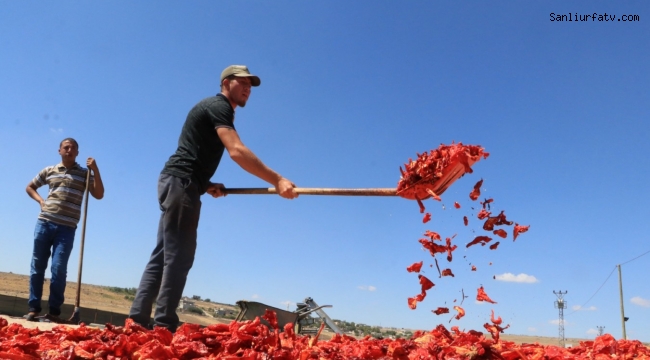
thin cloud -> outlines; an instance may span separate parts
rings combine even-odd
[[[594,306],[592,306],[584,308],[580,305],[576,305],[572,307],[572,310],[577,311],[595,311],[598,309]]]
[[[537,329],[534,327],[529,327],[527,328],[528,332],[532,332],[533,333],[537,332]]]
[[[549,323],[554,325],[558,325],[560,324],[560,320],[558,319],[553,320],[549,321]],[[566,320],[562,320],[563,324],[563,325],[567,325],[568,324]]]
[[[376,287],[374,286],[368,285],[370,286],[360,285],[362,286],[358,286],[358,289],[366,291],[370,291],[371,292],[376,291]]]
[[[523,283],[535,283],[539,282],[534,276],[525,274],[523,273],[516,275],[515,275],[511,273],[505,273],[500,275],[496,275],[495,278],[498,281],[510,282]]]
[[[258,299],[259,297],[259,295],[257,294],[253,294],[251,297],[251,299]]]
[[[63,133],[63,129],[61,128],[56,129],[54,128],[50,128],[50,131],[54,134],[61,134]]]
[[[598,335],[599,333],[600,332],[596,329],[591,328],[586,331],[586,333],[589,335]]]
[[[644,307],[650,307],[650,300],[644,299],[640,297],[636,296],[631,299],[630,302],[636,305]]]

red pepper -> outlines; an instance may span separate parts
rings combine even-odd
[[[431,215],[430,213],[426,213],[424,217],[423,218],[422,222],[425,223],[429,222],[431,219]]]
[[[413,263],[413,264],[407,267],[407,271],[410,272],[414,272],[419,273],[423,264],[423,260],[419,262]]]
[[[432,310],[433,313],[437,315],[440,315],[444,313],[449,313],[449,309],[446,307],[439,307],[435,310]]]
[[[480,195],[480,187],[482,186],[483,180],[484,179],[481,179],[475,184],[473,189],[469,196],[472,201],[473,199],[473,201],[477,200]]]
[[[476,300],[479,301],[485,301],[494,304],[496,304],[496,302],[491,299],[490,298],[485,292],[483,286],[481,286],[478,290]]]
[[[515,224],[513,232],[513,241],[515,241],[519,234],[523,233],[529,230],[530,225],[525,226],[517,224]]]
[[[421,285],[421,288],[423,293],[432,288],[435,284],[431,282],[428,278],[422,275],[418,275],[419,281]]]
[[[462,307],[458,306],[454,306],[453,308],[459,313],[454,317],[458,320],[464,316],[465,315],[465,311]]]
[[[467,248],[470,248],[469,247],[479,243],[483,246],[492,240],[493,239],[487,236],[477,236],[477,237],[466,245]]]
[[[454,277],[454,274],[453,274],[451,269],[448,268],[443,270],[441,275],[444,276],[449,276]]]

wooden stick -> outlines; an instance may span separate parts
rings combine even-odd
[[[301,195],[327,195],[350,196],[396,196],[396,189],[392,188],[355,189],[323,188],[294,188],[295,192]],[[274,188],[227,188],[222,190],[225,194],[277,194],[276,189]]]
[[[78,270],[77,283],[76,296],[75,301],[75,305],[72,316],[67,322],[77,324],[80,322],[80,307],[81,285],[83,262],[83,258],[85,238],[86,226],[87,213],[89,198],[89,191],[90,169],[87,169],[86,180],[86,184],[84,192],[83,201],[85,198],[83,213],[84,211],[83,218],[81,236]]]

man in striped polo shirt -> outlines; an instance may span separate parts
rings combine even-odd
[[[45,168],[28,184],[26,190],[29,196],[39,203],[41,210],[35,227],[33,254],[31,265],[29,290],[30,294],[28,302],[29,312],[25,317],[29,320],[34,321],[41,311],[41,300],[45,273],[50,255],[52,256],[50,291],[49,300],[49,311],[45,318],[56,322],[60,321],[61,307],[64,301],[64,294],[66,285],[67,265],[73,246],[75,231],[80,218],[80,211],[85,189],[88,169],[92,170],[89,183],[89,193],[97,199],[103,198],[104,188],[96,162],[93,158],[88,158],[86,163],[89,169],[81,167],[76,161],[79,151],[77,141],[71,138],[66,138],[60,144],[59,153],[62,160],[59,164]],[[46,201],[38,194],[37,189],[46,184],[50,187]]]

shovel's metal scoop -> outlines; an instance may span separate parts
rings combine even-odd
[[[404,198],[415,200],[424,200],[432,197],[437,198],[448,189],[451,184],[467,173],[472,173],[472,165],[479,161],[481,157],[486,158],[490,155],[481,146],[457,144],[443,145],[429,153],[418,154],[417,160],[410,160],[405,166],[407,170],[400,169],[402,176],[398,184],[396,194]]]

